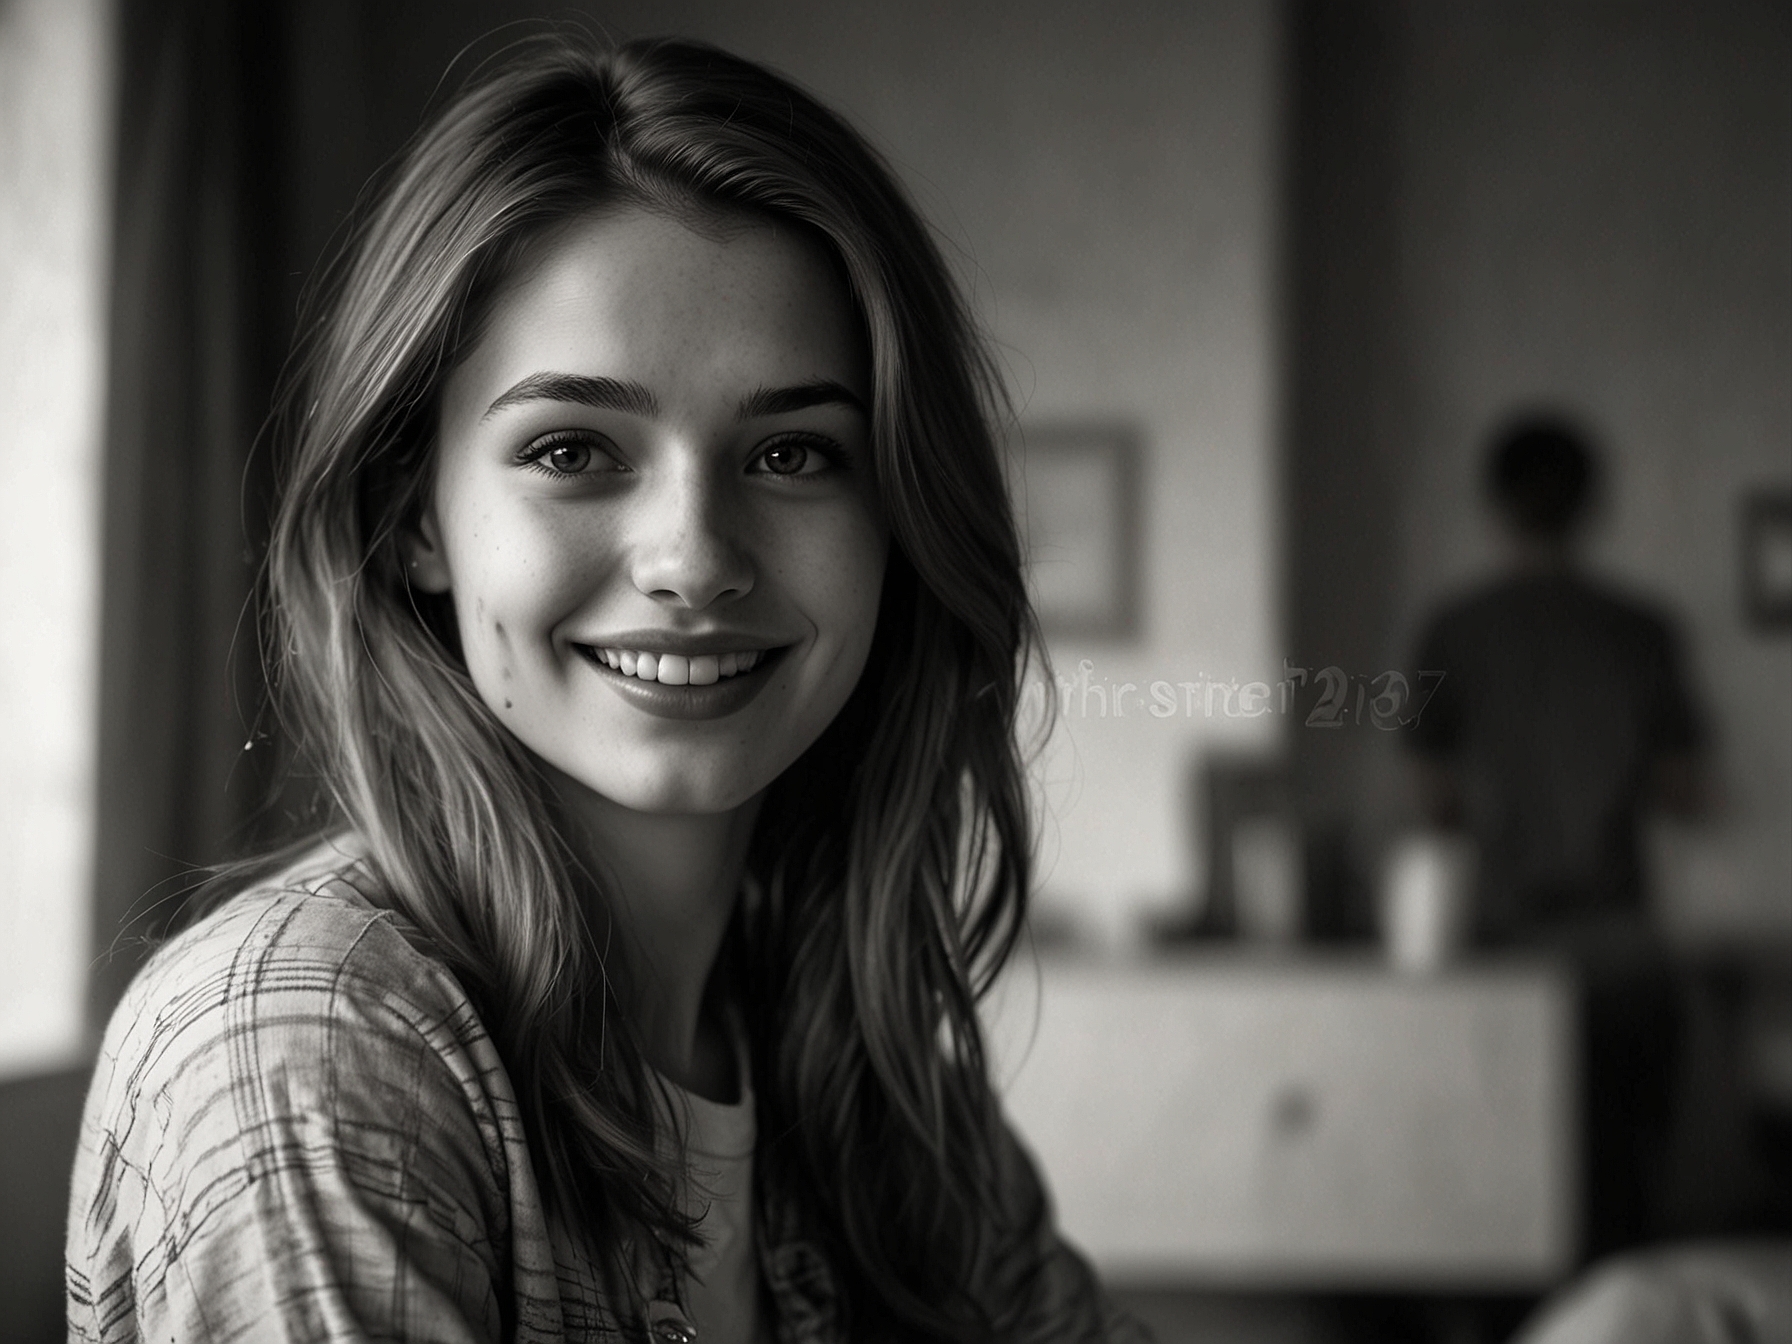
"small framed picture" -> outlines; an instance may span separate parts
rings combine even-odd
[[[1128,424],[1099,424],[1041,424],[1022,427],[1010,464],[1016,514],[1021,527],[1033,600],[1046,634],[1121,641],[1139,633],[1139,437]]]
[[[1792,488],[1760,488],[1744,496],[1741,557],[1744,606],[1749,622],[1758,629],[1792,629]]]

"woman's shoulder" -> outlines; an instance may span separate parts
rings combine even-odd
[[[257,880],[160,947],[131,986],[107,1030],[86,1101],[71,1188],[68,1252],[71,1323],[130,1293],[144,1321],[203,1323],[217,1337],[255,1334],[266,1313],[300,1300],[347,1304],[375,1319],[394,1302],[453,1299],[467,1321],[497,1320],[493,1285],[516,1254],[552,1264],[513,1092],[492,1040],[448,967],[399,913],[385,907],[369,866],[355,856],[321,848],[284,870]]]
[[[346,952],[368,926],[391,914],[391,903],[366,856],[353,837],[327,837],[262,865],[257,874],[235,880],[235,890],[159,946],[139,978],[151,977],[170,962],[187,961],[196,955],[238,946],[254,929],[284,952]]]
[[[167,1089],[201,1077],[216,1082],[250,1069],[263,1073],[275,1067],[292,1076],[327,1073],[337,1080],[353,1070],[380,1070],[394,1054],[485,1055],[490,1046],[474,1008],[448,966],[409,921],[388,905],[370,866],[352,847],[326,840],[283,868],[252,883],[160,946],[132,983],[107,1029],[100,1062],[123,1072],[134,1088]]]
[[[183,947],[229,939],[235,931],[272,906],[292,910],[307,902],[316,916],[294,929],[295,933],[316,933],[330,927],[355,928],[388,911],[390,902],[363,847],[350,835],[330,835],[244,866],[244,877],[228,872],[220,881],[231,894],[208,901],[205,915],[186,924],[158,948],[151,967]]]

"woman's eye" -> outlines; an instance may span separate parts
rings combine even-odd
[[[757,466],[765,473],[782,477],[808,476],[817,474],[837,465],[837,455],[825,446],[794,439],[787,439],[774,442],[762,450],[757,459]]]
[[[556,445],[545,454],[545,460],[553,469],[570,474],[580,472],[590,463],[591,451],[588,445],[576,443]]]
[[[585,434],[554,434],[532,442],[519,456],[521,461],[533,469],[554,477],[577,476],[596,470],[612,469],[617,465],[601,445]]]

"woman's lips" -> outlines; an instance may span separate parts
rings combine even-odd
[[[726,717],[749,704],[767,684],[771,671],[787,649],[782,647],[743,655],[662,655],[579,645],[578,650],[609,686],[632,705],[655,716],[669,719],[700,720]],[[734,669],[725,676],[721,670],[730,657],[734,662]],[[655,659],[651,669],[641,667],[644,658]],[[665,670],[684,680],[663,680]],[[715,676],[705,681],[710,671],[708,664],[715,665]],[[652,671],[652,679],[642,677],[643,671]]]

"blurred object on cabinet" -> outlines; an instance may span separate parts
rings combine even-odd
[[[1239,935],[1247,941],[1274,944],[1290,944],[1300,939],[1304,931],[1305,877],[1301,833],[1291,817],[1285,814],[1241,818],[1230,833],[1234,912]]]
[[[1390,963],[1399,970],[1411,973],[1434,973],[1460,956],[1465,945],[1474,880],[1474,851],[1472,842],[1462,834],[1429,830],[1400,836],[1391,847],[1385,861],[1380,903],[1382,938]]]
[[[1298,940],[1306,926],[1306,865],[1299,827],[1290,804],[1289,780],[1285,764],[1276,758],[1215,752],[1202,757],[1193,794],[1203,824],[1196,831],[1206,838],[1206,890],[1189,929],[1197,936],[1242,936],[1276,943]]]

